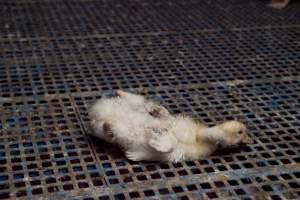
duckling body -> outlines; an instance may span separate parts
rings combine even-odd
[[[91,122],[92,126],[95,130],[92,134],[101,138],[109,142],[115,141],[119,144],[124,147],[129,146],[133,147],[143,145],[149,138],[149,131],[153,128],[162,128],[168,126],[169,122],[167,119],[168,112],[165,113],[161,112],[160,116],[155,116],[151,115],[151,110],[158,109],[163,109],[157,106],[153,103],[145,100],[142,96],[134,95],[132,99],[129,93],[125,94],[129,96],[119,96],[112,98],[99,100],[90,110],[89,115],[91,118]],[[102,127],[106,125],[109,126],[106,130]]]
[[[109,99],[101,99],[92,107],[89,113],[91,120],[91,124],[94,130],[92,134],[109,142],[118,144],[125,152],[127,158],[131,160],[138,161],[142,160],[171,161],[176,162],[184,160],[193,160],[205,157],[209,155],[215,151],[219,143],[228,143],[228,139],[224,138],[224,131],[217,127],[210,128],[185,116],[173,116],[165,108],[150,101],[141,96],[121,91],[117,91],[117,96]],[[244,126],[238,123],[237,127],[244,130]],[[244,139],[244,134],[240,139]]]

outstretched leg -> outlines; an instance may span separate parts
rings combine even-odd
[[[103,130],[104,134],[112,136],[113,135],[112,128],[111,124],[107,122],[104,122],[103,125]]]
[[[125,98],[131,105],[138,106],[143,106],[148,113],[153,117],[155,118],[159,118],[168,117],[170,114],[168,110],[162,106],[156,104],[150,101],[146,100],[143,96],[130,93],[122,91],[123,90],[117,90],[116,92],[116,96],[118,96],[122,98]]]
[[[145,104],[145,108],[148,113],[153,117],[156,118],[160,118],[169,117],[170,115],[169,111],[165,108],[163,106],[157,105],[151,102],[149,102]]]
[[[139,161],[146,160],[145,157],[144,153],[139,151],[126,151],[125,154],[128,159],[134,161]]]
[[[130,103],[134,105],[137,105],[144,104],[145,100],[143,96],[130,93],[122,91],[123,90],[117,90],[116,92],[116,96],[118,96],[122,98],[124,98]]]
[[[113,136],[113,134],[111,124],[103,120],[99,119],[92,119],[91,122],[91,126],[92,126],[94,130],[89,133],[94,136],[95,136],[104,140],[108,142],[112,142]]]

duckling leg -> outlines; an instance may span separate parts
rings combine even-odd
[[[117,90],[116,92],[116,96],[118,96],[122,98],[125,98],[130,104],[134,105],[138,105],[142,106],[144,105],[146,110],[149,114],[155,118],[160,118],[169,116],[170,114],[168,110],[162,106],[160,106],[150,101],[147,101],[143,96],[130,93],[122,91],[123,90]]]
[[[103,125],[103,130],[104,134],[105,134],[112,136],[113,135],[112,131],[112,127],[110,123],[106,122],[104,122]]]
[[[162,106],[157,105],[151,102],[152,103],[147,103],[145,106],[146,111],[153,117],[156,118],[161,118],[170,116],[170,114],[168,110]]]
[[[145,153],[141,151],[129,151],[131,150],[125,152],[126,157],[130,160],[135,161],[147,160],[147,158],[145,157],[147,157]]]
[[[116,96],[118,96],[124,98],[129,102],[132,104],[136,105],[141,104],[143,104],[145,100],[143,96],[139,95],[126,92],[125,92],[121,90],[117,90],[116,92]]]

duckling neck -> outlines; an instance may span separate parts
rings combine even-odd
[[[207,128],[203,128],[198,131],[198,136],[199,140],[206,141],[210,142],[216,145],[221,144],[227,143],[224,137],[225,134],[223,130],[216,126],[213,127]]]

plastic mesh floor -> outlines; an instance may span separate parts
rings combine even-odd
[[[281,199],[300,199],[300,5],[294,1],[284,10],[272,10],[266,6],[268,1],[221,0],[213,1],[188,0],[184,1],[108,0],[14,0],[8,1],[0,0],[0,199],[72,199],[76,200],[133,199],[240,199],[248,200]],[[246,122],[255,144],[243,147],[236,147],[218,152],[206,159],[179,163],[132,162],[127,160],[117,147],[87,136],[90,130],[87,115],[87,108],[97,99],[111,94],[113,90],[120,88],[142,93],[166,106],[172,113],[185,113],[211,125],[229,119],[238,119]]]

